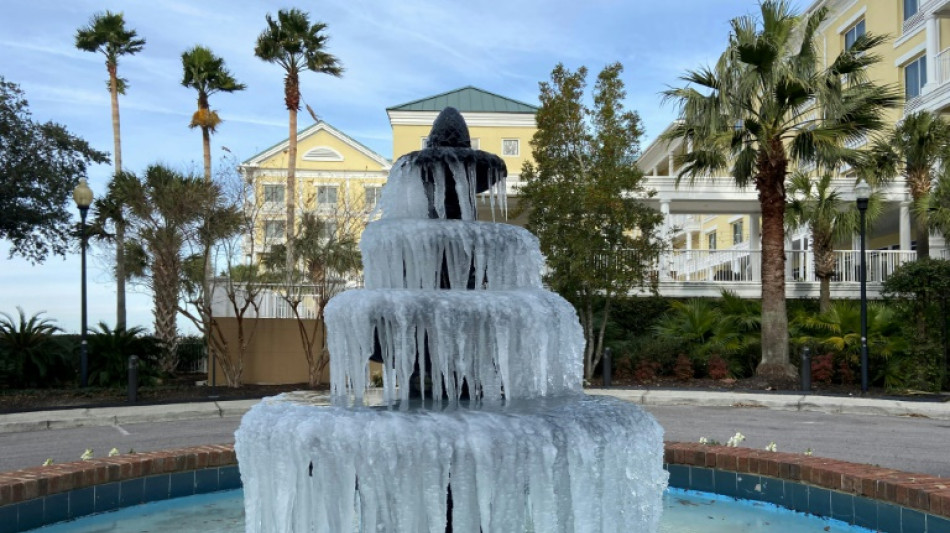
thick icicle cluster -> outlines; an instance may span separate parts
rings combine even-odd
[[[245,416],[235,437],[245,494],[247,533],[291,532],[445,533],[448,517],[455,533],[656,532],[667,475],[662,468],[662,428],[636,405],[610,398],[585,397],[581,392],[585,340],[575,311],[568,302],[540,286],[541,257],[536,238],[520,228],[475,222],[475,195],[486,190],[491,204],[504,207],[504,163],[495,156],[471,150],[461,114],[447,108],[436,122],[442,129],[435,147],[405,156],[395,163],[381,200],[382,218],[368,225],[363,240],[366,289],[345,292],[332,299],[325,311],[334,406],[305,405],[289,395],[259,403]],[[383,360],[383,407],[362,407],[371,356]],[[414,378],[420,391],[431,391],[430,400],[408,400]],[[464,383],[471,399],[460,399]],[[354,396],[357,406],[345,407]]]
[[[581,391],[583,334],[573,308],[559,296],[548,291],[533,289],[504,291],[404,290],[378,289],[346,292],[333,299],[327,306],[328,344],[331,355],[332,394],[339,397],[351,392],[361,402],[365,387],[366,365],[375,348],[374,333],[379,340],[383,362],[384,398],[408,400],[411,375],[416,362],[422,370],[417,378],[421,383],[431,377],[433,398],[458,398],[463,380],[468,384],[470,393],[487,401],[555,395]],[[428,352],[431,360],[431,376],[426,375],[421,359]]]
[[[653,418],[634,405],[611,398],[572,396],[512,404],[504,409],[473,409],[454,407],[443,411],[324,407],[267,401],[254,407],[244,418],[236,436],[236,450],[243,478],[258,481],[245,484],[247,530],[260,533],[319,532],[445,533],[448,490],[452,495],[452,530],[457,533],[567,533],[571,532],[640,533],[657,531],[666,476],[662,464],[661,429]]]
[[[451,289],[467,289],[471,278],[475,289],[502,290],[516,288],[541,288],[542,259],[537,238],[525,229],[513,225],[457,220],[387,220],[383,219],[369,224],[363,234],[360,246],[363,254],[364,278],[366,287],[421,289],[439,289],[444,267]]]
[[[496,210],[507,217],[507,201],[505,176],[500,169],[490,165],[478,151],[440,148],[431,148],[418,152],[414,152],[398,159],[391,169],[378,206],[383,218],[447,219],[447,198],[454,193],[460,209],[460,220],[472,220],[476,219],[476,196],[480,185],[486,187],[484,193],[494,217]]]

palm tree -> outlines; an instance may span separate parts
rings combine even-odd
[[[766,0],[760,3],[761,23],[752,14],[734,19],[728,46],[715,66],[687,72],[682,78],[688,86],[665,91],[665,99],[678,102],[681,117],[664,139],[684,139],[693,149],[679,159],[683,166],[678,178],[721,175],[716,172],[729,171],[740,188],[753,183],[758,192],[762,219],[762,358],[755,372],[764,377],[794,378],[794,370],[788,359],[788,322],[785,300],[785,267],[784,228],[787,168],[791,162],[846,157],[843,144],[884,126],[884,109],[894,107],[900,99],[893,88],[879,86],[867,80],[866,69],[880,60],[869,51],[884,41],[883,37],[865,35],[823,68],[816,47],[816,32],[826,18],[827,10],[823,7],[804,17],[792,13],[788,1]]]
[[[836,270],[834,247],[835,243],[848,238],[860,231],[860,222],[858,212],[851,208],[853,202],[843,200],[837,189],[832,186],[832,173],[824,173],[816,178],[802,172],[796,172],[792,176],[787,188],[787,194],[790,199],[786,208],[786,222],[790,229],[808,225],[813,241],[812,249],[815,267],[815,274],[819,281],[819,308],[822,314],[831,310],[830,281]],[[877,217],[881,211],[881,205],[877,195],[872,195],[867,215],[869,221]]]
[[[119,189],[128,206],[131,237],[137,251],[133,256],[142,259],[134,268],[135,274],[145,279],[153,294],[155,326],[155,336],[162,342],[161,371],[168,373],[173,372],[177,363],[177,323],[178,305],[181,288],[186,242],[200,240],[198,235],[205,226],[205,217],[219,195],[217,187],[199,177],[187,176],[161,165],[148,166],[141,179],[129,173],[119,175]]]
[[[111,110],[114,144],[114,167],[116,176],[122,171],[120,125],[119,115],[118,94],[124,94],[128,83],[117,75],[118,58],[124,55],[133,55],[143,49],[146,40],[138,38],[135,30],[126,29],[123,14],[106,11],[94,15],[87,26],[80,28],[75,35],[75,44],[78,49],[91,52],[101,52],[106,58],[106,65],[109,76],[108,85],[111,98]],[[124,223],[120,217],[115,220],[117,296],[117,328],[124,328],[126,323],[124,237]]]
[[[929,196],[937,171],[937,167],[950,161],[950,125],[940,116],[928,111],[923,111],[906,116],[893,130],[875,140],[866,163],[869,175],[874,178],[875,184],[885,183],[901,172],[906,176],[906,184],[916,208]],[[929,258],[929,232],[927,210],[914,209],[914,226],[918,259]]]
[[[292,272],[294,264],[293,237],[295,231],[296,186],[295,177],[297,146],[297,112],[300,108],[299,73],[307,70],[339,77],[344,71],[337,58],[324,50],[328,37],[323,31],[327,25],[320,22],[310,23],[308,14],[298,9],[278,10],[277,20],[273,19],[269,13],[266,17],[267,28],[259,35],[255,49],[255,55],[265,61],[279,64],[285,71],[284,86],[285,105],[289,113],[288,171],[286,193],[286,251],[287,271]]]
[[[196,46],[182,54],[183,77],[181,82],[183,86],[195,89],[198,94],[198,109],[193,115],[189,127],[194,128],[199,127],[202,132],[204,172],[205,181],[211,182],[211,168],[210,135],[215,132],[217,126],[221,121],[216,111],[210,109],[208,97],[215,92],[233,92],[246,89],[246,85],[237,82],[225,66],[223,58],[216,57],[210,49],[200,46]]]

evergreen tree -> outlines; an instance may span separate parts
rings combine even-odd
[[[636,112],[624,110],[625,89],[620,77],[622,66],[618,63],[606,67],[598,76],[593,93],[593,108],[587,108],[582,101],[587,72],[585,67],[573,73],[560,64],[552,71],[551,81],[540,83],[541,106],[536,117],[538,128],[531,142],[533,162],[525,162],[522,174],[527,183],[520,193],[530,212],[527,228],[538,236],[550,270],[546,282],[577,307],[585,335],[585,377],[589,379],[602,356],[604,333],[613,299],[646,281],[660,247],[655,232],[661,220],[661,215],[633,197],[643,194],[643,174],[634,163],[642,134],[640,119]],[[604,306],[595,313],[596,302]]]

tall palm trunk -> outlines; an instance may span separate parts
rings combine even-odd
[[[758,376],[783,379],[796,375],[788,361],[788,323],[786,305],[785,254],[784,237],[785,188],[784,184],[787,162],[780,154],[784,153],[780,140],[774,140],[770,149],[760,151],[756,181],[762,213],[762,307],[761,330],[762,358],[756,370]]]
[[[117,283],[116,292],[117,311],[116,329],[126,328],[126,299],[125,282],[126,278],[125,259],[125,224],[120,213],[119,219],[115,221],[116,265],[115,269]],[[114,167],[116,176],[122,171],[120,125],[118,98],[118,84],[116,64],[106,61],[110,80],[110,87],[112,122],[114,141]],[[119,209],[121,214],[122,208],[120,204]]]
[[[929,238],[930,232],[928,223],[925,216],[915,212],[913,221],[916,244],[916,255],[918,261],[929,257]],[[911,172],[908,176],[908,182],[910,186],[911,197],[915,206],[930,193],[931,180],[930,175],[930,170]]]
[[[297,113],[300,98],[298,74],[292,71],[285,77],[285,103],[289,113],[288,169],[286,190],[286,248],[287,252],[286,259],[286,267],[288,276],[292,274],[295,264],[293,237],[295,233],[295,218],[296,184],[295,175],[297,151]]]
[[[162,353],[160,363],[162,371],[169,374],[174,372],[177,365],[177,345],[178,337],[176,317],[179,292],[179,283],[178,274],[180,267],[176,247],[179,243],[172,242],[168,244],[168,250],[153,250],[155,257],[153,264],[154,279],[155,333],[162,345]]]
[[[819,280],[819,312],[824,313],[831,311],[832,307],[830,292],[830,280],[834,273],[835,261],[833,250],[829,247],[816,245],[814,249],[815,265],[815,272],[816,276]]]

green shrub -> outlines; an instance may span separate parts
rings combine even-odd
[[[99,330],[88,336],[89,385],[104,387],[120,387],[128,385],[128,359],[132,354],[139,357],[138,373],[140,385],[150,385],[157,381],[159,374],[158,360],[160,353],[160,344],[157,338],[142,335],[144,331],[141,327],[111,329],[103,322],[98,323]]]
[[[42,311],[28,318],[22,309],[18,307],[18,319],[2,312],[0,320],[0,384],[7,388],[29,388],[57,386],[71,379],[72,373],[69,362],[69,351],[67,345],[54,335],[62,330],[51,320],[41,317]]]

